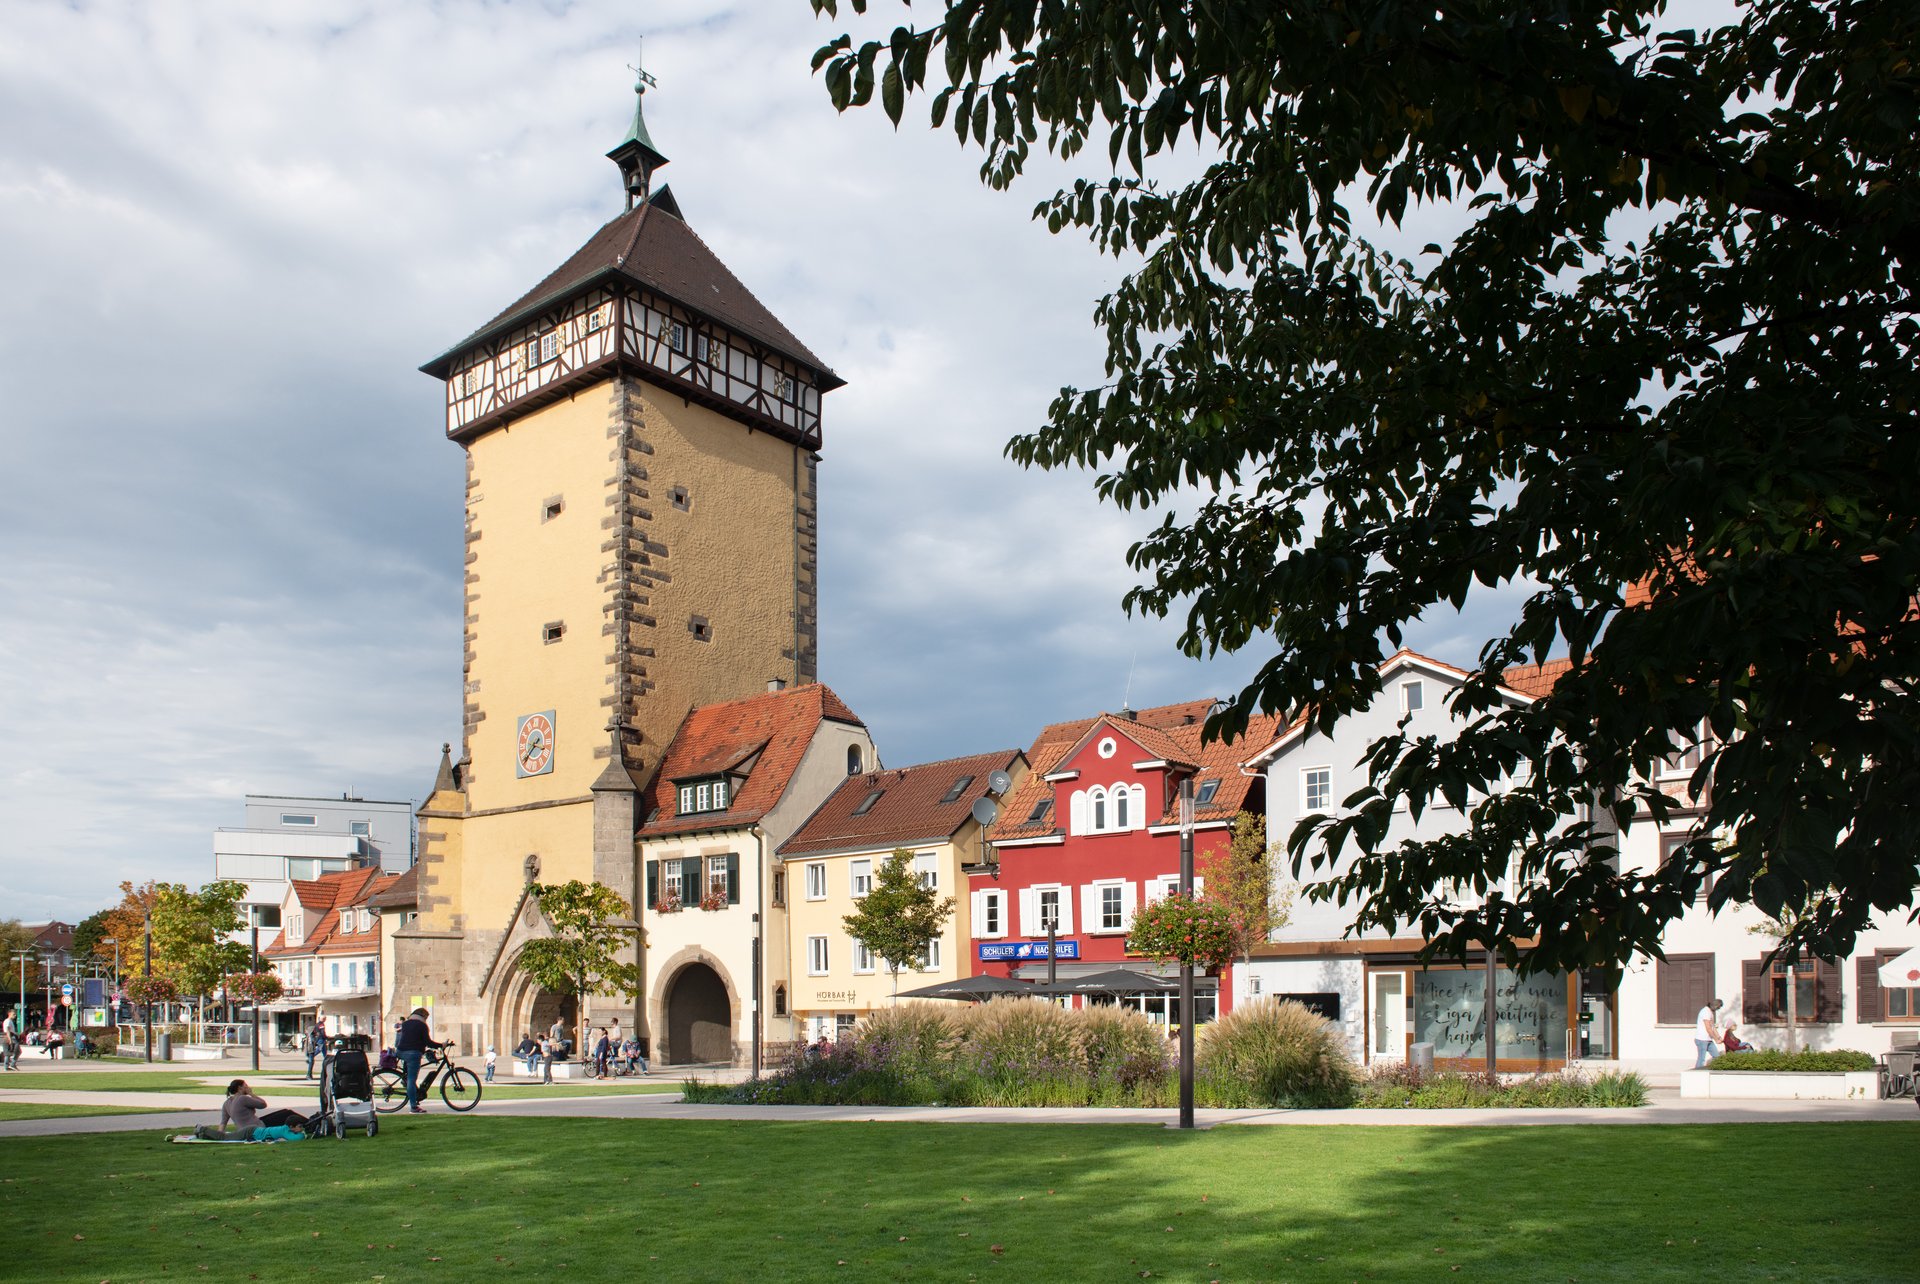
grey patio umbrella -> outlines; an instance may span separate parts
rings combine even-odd
[[[1129,969],[1120,968],[1107,970],[1076,978],[1064,978],[1053,983],[1036,983],[1032,988],[1035,993],[1055,996],[1096,994],[1151,993],[1171,992],[1178,989],[1177,981]]]
[[[995,997],[1016,994],[1033,994],[1037,988],[1027,983],[988,975],[979,975],[937,983],[901,993],[900,998],[936,998],[980,1001]]]

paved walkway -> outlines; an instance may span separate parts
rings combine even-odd
[[[1912,1101],[1789,1101],[1683,1100],[1670,1090],[1659,1090],[1649,1106],[1636,1109],[1448,1110],[1198,1110],[1198,1126],[1421,1126],[1666,1125],[1734,1123],[1920,1121]],[[847,1122],[1124,1124],[1170,1126],[1176,1112],[1156,1109],[741,1106],[689,1105],[677,1093],[616,1096],[570,1094],[558,1087],[552,1096],[483,1102],[479,1114],[498,1116]],[[219,1097],[166,1091],[15,1090],[0,1075],[0,1102],[163,1107],[168,1113],[0,1121],[0,1138],[104,1132],[178,1131],[216,1120]],[[308,1083],[284,1086],[259,1083],[270,1105],[311,1110],[318,1090]],[[205,1079],[220,1084],[235,1076],[235,1068],[213,1062]],[[74,1074],[129,1067],[74,1065]],[[197,1064],[170,1068],[193,1074]],[[429,1103],[433,1113],[447,1113],[436,1103]],[[701,1077],[716,1077],[709,1067]]]

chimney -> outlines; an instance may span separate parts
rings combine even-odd
[[[769,692],[780,692],[786,688],[786,682],[784,678],[774,677],[767,680],[766,689]]]

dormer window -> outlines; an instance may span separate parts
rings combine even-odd
[[[726,777],[716,777],[706,780],[684,783],[678,786],[678,814],[682,816],[694,814],[724,811],[729,807],[730,783]]]
[[[1117,783],[1110,786],[1094,786],[1072,794],[1069,832],[1077,835],[1126,832],[1138,827],[1145,808],[1145,786]]]

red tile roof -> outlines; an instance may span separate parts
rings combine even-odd
[[[968,821],[973,804],[987,794],[989,774],[997,770],[1012,774],[1025,761],[1018,750],[999,751],[849,776],[778,850],[783,857],[853,849],[868,849],[950,838]],[[853,814],[878,790],[879,798],[863,814]],[[950,801],[946,798],[963,779],[967,782]]]
[[[342,913],[372,903],[374,898],[389,890],[406,875],[386,875],[376,866],[323,874],[315,880],[293,880],[292,887],[303,911],[319,915],[299,945],[287,945],[284,928],[271,944],[260,950],[264,957],[286,957],[378,951],[380,939],[380,923],[377,914],[367,931],[342,930]]]
[[[1244,806],[1255,779],[1240,773],[1239,765],[1255,748],[1273,740],[1281,720],[1265,714],[1252,718],[1243,734],[1233,740],[1201,743],[1205,721],[1214,701],[1201,699],[1119,715],[1108,714],[1050,725],[1042,730],[1027,754],[1033,772],[1005,800],[1000,820],[989,829],[989,841],[1000,842],[1064,833],[1062,821],[1053,809],[1034,819],[1037,805],[1054,797],[1054,783],[1043,778],[1067,760],[1102,726],[1136,743],[1145,758],[1165,760],[1191,772],[1197,783],[1212,779],[1221,781],[1210,803],[1195,808],[1196,821],[1228,820]],[[1177,802],[1153,823],[1177,823]]]
[[[780,801],[820,723],[826,719],[864,727],[860,719],[826,686],[816,683],[695,708],[683,719],[654,776],[642,795],[642,839],[689,832],[744,827],[761,819]],[[737,780],[726,810],[681,816],[677,814],[677,782],[745,769],[745,780]]]
[[[1537,665],[1517,666],[1505,670],[1502,675],[1503,684],[1520,694],[1537,699],[1550,693],[1559,679],[1572,669],[1571,659],[1561,658]]]

